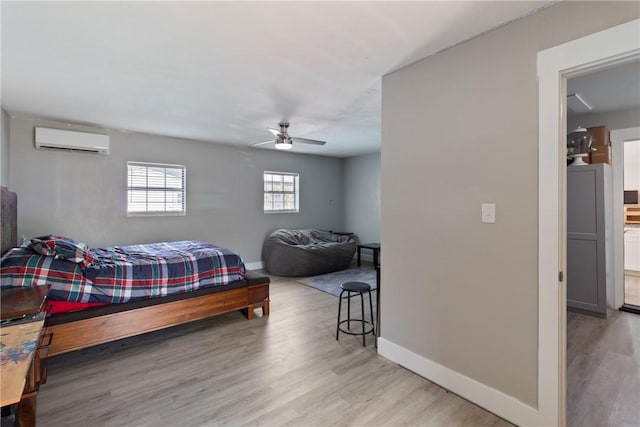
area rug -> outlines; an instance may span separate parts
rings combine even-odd
[[[340,285],[346,282],[355,281],[368,283],[372,289],[376,289],[376,271],[370,266],[366,267],[354,268],[301,279],[298,280],[298,282],[338,297],[341,291]]]

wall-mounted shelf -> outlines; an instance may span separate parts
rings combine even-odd
[[[624,222],[628,224],[640,224],[640,205],[626,205],[624,208]]]

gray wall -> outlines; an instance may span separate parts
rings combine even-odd
[[[0,185],[3,186],[9,187],[9,153],[10,117],[4,109],[0,109],[1,113],[0,132],[1,139],[0,140]]]
[[[94,246],[102,246],[189,239],[203,240],[234,249],[247,262],[260,261],[263,239],[275,228],[309,228],[342,229],[342,163],[339,159],[236,147],[134,133],[111,132],[111,154],[107,156],[72,152],[35,149],[33,138],[35,124],[53,127],[67,127],[60,123],[44,122],[26,118],[12,118],[10,139],[11,157],[10,179],[19,201],[18,235],[32,236],[49,233],[66,235]],[[128,160],[186,165],[187,197],[187,214],[182,217],[126,217],[126,181]],[[264,214],[262,174],[266,170],[296,172],[300,173],[300,214]]]
[[[381,337],[435,362],[534,406],[537,402],[537,303],[538,91],[536,64],[538,51],[639,17],[640,7],[637,2],[563,2],[423,60],[383,78],[382,123],[382,236],[385,257],[382,272]],[[481,224],[482,202],[497,203],[497,224]]]
[[[640,108],[633,108],[629,109],[605,113],[583,114],[576,116],[568,117],[567,124],[567,130],[569,131],[579,126],[587,127],[606,126],[611,130],[640,127]]]
[[[380,181],[381,159],[380,153],[373,153],[367,155],[348,158],[344,160],[344,229],[357,234],[362,243],[380,242],[380,212],[381,208],[380,191]]]

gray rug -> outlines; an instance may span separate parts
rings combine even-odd
[[[376,271],[370,266],[367,267],[355,268],[310,277],[298,280],[298,282],[338,297],[341,291],[340,285],[345,282],[356,281],[368,283],[372,289],[376,289]]]

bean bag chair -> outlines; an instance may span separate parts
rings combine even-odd
[[[278,229],[266,238],[263,247],[263,259],[266,270],[271,274],[290,277],[309,276],[342,270],[348,268],[353,258],[357,245],[353,236],[338,235],[327,231],[313,229],[299,230]]]

